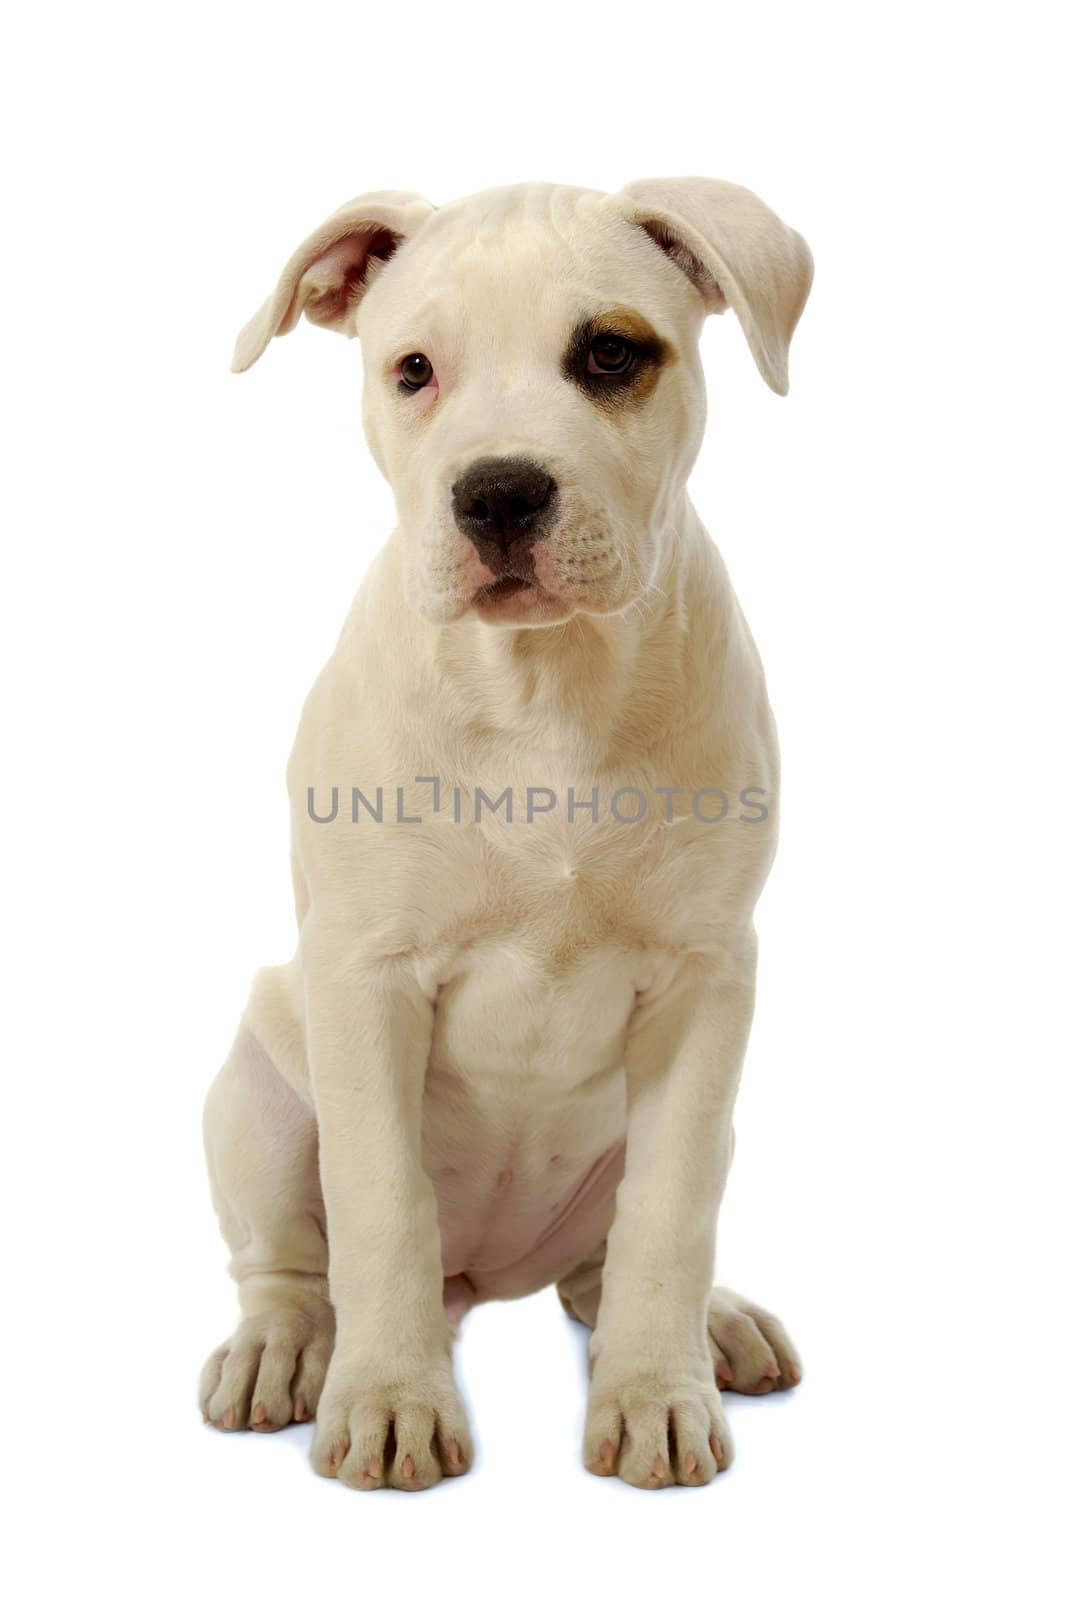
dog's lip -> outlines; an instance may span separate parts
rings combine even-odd
[[[492,601],[505,599],[525,589],[538,589],[542,587],[533,577],[510,573],[504,573],[489,583],[480,587],[474,597],[476,601],[488,600]]]

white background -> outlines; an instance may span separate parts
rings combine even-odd
[[[25,7],[4,48],[6,520],[3,581],[7,778],[6,1371],[8,1564],[15,1594],[240,1594],[875,1596],[1056,1592],[1065,1423],[1061,1229],[1063,814],[1061,731],[1063,246],[1054,113],[1062,92],[1051,5],[470,5],[106,5]],[[232,339],[297,243],[337,204],[361,190],[405,185],[440,201],[496,183],[544,177],[611,190],[633,177],[693,172],[743,181],[807,235],[816,257],[816,287],[795,341],[788,401],[762,386],[733,317],[713,320],[704,339],[712,417],[693,497],[724,552],[762,649],[780,724],[786,773],[782,851],[761,909],[762,983],[722,1232],[723,1278],[783,1312],[803,1349],[808,1377],[794,1396],[728,1402],[738,1461],[712,1488],[648,1495],[584,1475],[579,1458],[585,1351],[550,1294],[473,1314],[459,1356],[481,1451],[474,1475],[421,1496],[355,1495],[310,1473],[308,1431],[226,1438],[201,1425],[193,1398],[200,1359],[230,1328],[234,1301],[201,1170],[199,1111],[257,965],[287,958],[292,945],[283,767],[302,697],[392,516],[359,435],[360,349],[304,325],[240,380],[227,372]]]

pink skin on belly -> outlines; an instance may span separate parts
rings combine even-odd
[[[555,1282],[591,1255],[604,1240],[613,1217],[615,1192],[623,1172],[625,1146],[620,1142],[602,1153],[595,1163],[567,1187],[556,1182],[551,1167],[537,1182],[530,1176],[518,1177],[509,1169],[502,1169],[479,1203],[471,1201],[470,1180],[454,1169],[443,1169],[433,1175],[439,1203],[446,1312],[453,1327],[476,1300],[522,1296]]]

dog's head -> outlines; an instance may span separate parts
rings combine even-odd
[[[396,496],[411,600],[433,622],[451,622],[469,612],[489,622],[531,626],[559,622],[576,612],[619,612],[651,586],[670,555],[671,524],[703,434],[705,399],[697,342],[705,314],[734,309],[764,380],[778,393],[786,393],[788,345],[811,284],[811,259],[806,244],[749,191],[721,181],[691,178],[636,182],[616,196],[540,183],[496,190],[436,209],[413,195],[388,191],[360,197],[331,216],[290,258],[274,294],[238,337],[233,369],[247,370],[275,336],[289,332],[301,316],[351,336],[358,330],[364,349],[364,420],[370,448]]]

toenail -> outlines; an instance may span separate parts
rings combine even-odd
[[[710,1441],[712,1452],[719,1467],[725,1466],[725,1450],[721,1442],[715,1436],[711,1436]]]
[[[258,1403],[254,1409],[252,1419],[254,1423],[260,1424],[268,1420],[264,1403]]]
[[[379,1481],[382,1475],[383,1465],[380,1458],[374,1458],[365,1465],[365,1475],[369,1478]]]
[[[450,1439],[446,1445],[446,1454],[450,1463],[457,1466],[462,1463],[462,1454],[459,1443],[456,1439]]]
[[[616,1452],[616,1448],[612,1442],[608,1441],[604,1441],[599,1450],[599,1460],[606,1466],[610,1467],[614,1463]]]
[[[233,1407],[227,1409],[223,1415],[222,1422],[223,1427],[229,1430],[235,1429],[236,1423],[236,1413]]]
[[[405,1456],[402,1465],[402,1473],[405,1478],[411,1480],[415,1475],[415,1464],[412,1456],[409,1454]]]
[[[651,1469],[651,1475],[656,1478],[665,1479],[667,1475],[667,1469],[665,1461],[661,1455],[657,1455],[653,1461]]]
[[[694,1452],[691,1451],[686,1454],[684,1465],[685,1471],[687,1475],[691,1476],[695,1474],[697,1469],[697,1459]]]
[[[800,1369],[796,1363],[790,1362],[788,1365],[788,1370],[791,1381],[795,1384],[800,1382],[801,1376]]]
[[[307,1412],[305,1396],[301,1393],[296,1396],[294,1407],[294,1421],[301,1422],[307,1419]]]
[[[728,1364],[724,1363],[717,1370],[716,1375],[718,1388],[723,1388],[727,1387],[733,1383],[734,1377],[732,1370]]]
[[[347,1443],[343,1442],[337,1442],[331,1448],[329,1455],[329,1462],[331,1466],[336,1467],[342,1462],[347,1452]]]

